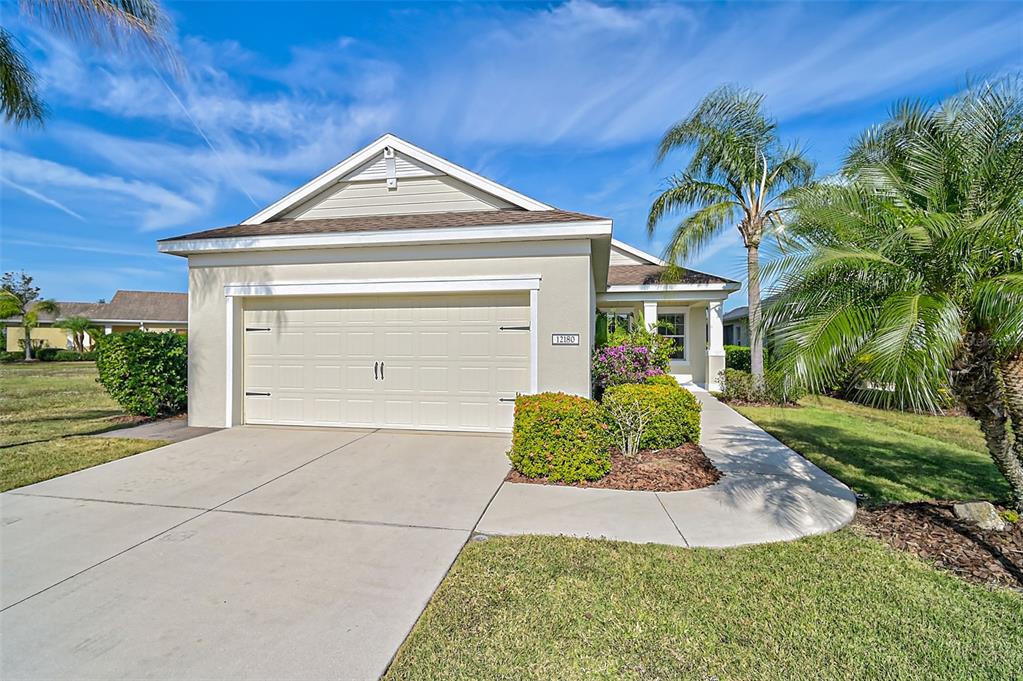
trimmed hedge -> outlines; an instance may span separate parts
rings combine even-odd
[[[749,347],[732,345],[724,345],[725,355],[725,367],[728,369],[733,369],[747,372],[751,372],[751,351]]]
[[[0,361],[5,363],[19,361],[24,359],[24,352],[20,351],[5,351],[0,353]]]
[[[48,347],[33,349],[33,358],[39,361],[54,361],[58,353],[62,351],[60,348]]]
[[[508,456],[514,468],[527,477],[546,477],[553,481],[574,482],[599,479],[608,473],[611,467],[610,449],[612,445],[612,436],[606,414],[599,403],[579,396],[549,392],[532,395],[521,395],[516,399],[512,443]]]
[[[698,443],[700,436],[700,419],[701,405],[692,393],[676,383],[672,386],[665,384],[626,384],[608,388],[604,395],[604,404],[621,400],[631,403],[635,401],[650,415],[640,440],[640,448],[653,450],[678,447],[688,442]]]
[[[721,396],[726,401],[755,404],[760,403],[783,404],[795,403],[806,394],[805,390],[791,381],[787,380],[783,374],[775,371],[767,371],[763,381],[756,381],[750,372],[726,368],[720,375]]]
[[[81,352],[70,350],[61,350],[54,354],[52,361],[56,361],[60,362],[65,361],[90,361],[96,359],[96,353],[93,351]]]
[[[187,405],[187,340],[185,336],[174,333],[132,331],[102,336],[97,343],[96,356],[99,381],[126,412],[136,415],[155,416],[172,414],[184,411]]]

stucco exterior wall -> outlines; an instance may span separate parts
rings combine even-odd
[[[44,347],[67,349],[67,331],[53,327],[38,327],[31,330],[31,336],[34,344],[44,340]],[[19,342],[25,336],[23,327],[9,326],[5,329],[6,340],[5,349],[9,352],[18,352],[23,350]]]
[[[233,424],[241,421],[242,390],[241,373],[244,298],[225,298],[224,287],[230,284],[317,283],[462,277],[539,276],[541,280],[538,296],[538,390],[555,390],[590,396],[589,353],[592,341],[592,280],[588,240],[541,242],[315,249],[195,255],[189,258],[189,425],[223,427],[227,418],[227,362],[233,364]],[[553,346],[553,333],[579,333],[579,346]],[[233,306],[232,344],[228,349],[228,300]]]

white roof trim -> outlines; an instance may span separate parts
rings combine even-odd
[[[639,258],[647,261],[652,264],[663,266],[668,266],[669,263],[651,254],[641,250],[617,239],[611,239],[612,246]]]
[[[492,277],[413,278],[400,280],[362,280],[319,282],[232,283],[224,287],[224,296],[296,296],[319,295],[346,295],[388,293],[445,293],[538,290],[542,279],[538,274]]]
[[[656,291],[666,292],[675,291],[734,291],[739,289],[741,285],[737,283],[702,283],[700,284],[660,284],[638,285],[620,285],[608,286],[606,292],[609,293],[636,293]]]
[[[306,200],[359,167],[388,147],[434,168],[445,174],[526,210],[553,210],[552,206],[537,201],[424,150],[391,134],[385,134],[320,175],[242,222],[242,224],[261,224],[278,216]]]
[[[277,249],[301,249],[325,247],[405,245],[432,243],[535,240],[607,237],[611,232],[611,220],[556,223],[542,223],[519,225],[498,225],[482,227],[428,228],[340,233],[321,233],[197,239],[157,242],[159,252],[183,255],[206,252]]]

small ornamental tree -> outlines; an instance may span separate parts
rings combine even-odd
[[[108,335],[100,337],[97,344],[96,359],[99,381],[124,410],[130,414],[154,417],[182,412],[187,407],[187,338],[175,333],[131,331],[126,333]]]
[[[0,280],[0,318],[21,317],[21,325],[24,330],[24,360],[33,360],[32,349],[31,330],[39,325],[39,313],[59,313],[59,306],[54,300],[40,299],[40,288],[33,285],[33,278],[25,273],[6,272]]]

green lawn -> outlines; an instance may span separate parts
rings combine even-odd
[[[161,446],[163,442],[146,440],[82,437],[86,434],[101,432],[116,427],[109,419],[123,413],[97,382],[95,365],[90,362],[42,362],[29,364],[0,364],[0,491],[8,490]]]
[[[809,397],[802,401],[802,408],[754,407],[735,407],[743,414],[798,452],[860,493],[867,494],[869,504],[937,499],[959,500],[980,498],[999,501],[1009,498],[1009,489],[987,453],[982,436],[975,422],[967,417],[931,416],[875,409],[827,397]]]
[[[551,537],[496,538],[467,546],[397,656],[386,679],[766,679],[1018,679],[1023,668],[1023,597],[1018,593],[975,586],[848,531],[793,542],[722,550],[692,549]]]

